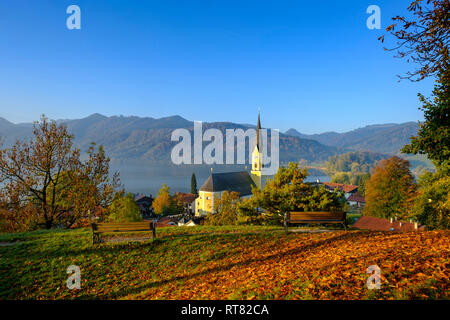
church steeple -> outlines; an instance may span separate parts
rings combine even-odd
[[[260,175],[260,173],[262,169],[262,147],[263,147],[261,139],[261,133],[260,131],[261,129],[260,112],[258,109],[258,120],[256,130],[256,139],[252,154],[252,174],[256,175]]]
[[[258,118],[256,130],[256,146],[261,153],[261,149],[260,132],[261,127],[260,116],[260,111],[258,108]]]
[[[260,111],[258,108],[258,119],[256,129],[256,139],[252,154],[252,166],[251,175],[253,180],[258,188],[262,188],[262,177],[261,177],[263,165],[262,156],[263,152],[262,151],[263,144],[261,138],[261,131]]]

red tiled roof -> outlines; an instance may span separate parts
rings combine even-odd
[[[418,230],[421,231],[425,230],[425,226],[421,225],[418,225],[418,229],[414,229],[414,223],[407,222],[395,220],[391,223],[389,219],[380,218],[368,216],[363,216],[357,220],[352,226],[359,229],[363,229],[377,231],[402,231],[400,232],[414,231]]]
[[[158,218],[158,222],[163,222],[168,223],[166,222],[174,221],[174,219],[170,217],[166,216],[161,217],[159,220]]]
[[[177,192],[177,195],[180,195],[182,199],[183,202],[187,203],[191,203],[195,201],[195,200],[198,196],[194,194],[190,193],[187,193]]]
[[[134,199],[135,199],[136,203],[137,202],[141,200],[147,200],[151,201],[154,200],[150,197],[142,194],[138,195],[136,195]]]
[[[173,227],[176,225],[172,224],[164,223],[157,222],[156,225],[157,228],[166,227]]]
[[[171,222],[176,224],[176,222],[173,218],[167,217],[161,217],[156,223],[156,227],[162,227],[175,226],[172,224],[168,224]]]
[[[357,190],[359,186],[355,185],[351,185],[336,183],[327,182],[323,182],[323,186],[324,185],[329,188],[334,189],[339,188],[337,189],[342,190],[346,193],[352,192]]]
[[[347,200],[349,201],[365,203],[365,197],[360,194],[358,193],[360,192],[356,192],[352,194],[351,194]]]

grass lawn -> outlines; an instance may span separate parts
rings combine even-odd
[[[319,233],[301,233],[291,232],[287,237],[279,227],[172,227],[158,229],[156,241],[109,243],[104,243],[92,246],[90,231],[86,229],[41,231],[26,233],[0,235],[0,299],[244,299],[449,299],[449,255],[450,231],[433,231],[404,233],[355,231],[338,231]],[[66,286],[67,275],[66,268],[70,265],[78,265],[81,270],[81,290],[69,290]],[[371,265],[378,265],[381,270],[381,290],[368,290],[366,284],[367,277],[366,268]]]

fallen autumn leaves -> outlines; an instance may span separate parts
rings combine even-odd
[[[264,230],[259,227],[244,228],[238,227],[233,234],[228,228],[216,227],[214,234],[202,234],[202,227],[195,227],[198,234],[172,234],[177,228],[162,230],[157,241],[138,243],[134,242],[106,244],[91,247],[89,243],[89,231],[80,230],[32,235],[17,245],[0,248],[2,255],[1,265],[0,298],[19,299],[195,299],[448,299],[449,285],[449,231],[432,231],[403,233],[352,231],[337,231],[325,233],[291,233],[286,236],[281,230]],[[81,267],[81,290],[68,290],[65,285],[66,278],[65,269],[70,263]],[[365,284],[369,275],[365,272],[369,265],[378,265],[381,270],[381,290],[369,290]]]

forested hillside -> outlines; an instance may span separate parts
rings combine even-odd
[[[167,163],[170,159],[171,151],[176,142],[171,142],[171,133],[178,128],[185,128],[192,132],[194,123],[179,116],[174,116],[157,119],[148,117],[143,118],[134,116],[127,117],[121,116],[114,116],[108,117],[98,114],[94,114],[86,118],[73,120],[59,120],[58,122],[66,123],[68,128],[75,136],[75,145],[82,150],[86,150],[92,141],[104,146],[107,153],[113,160],[143,160],[156,163]],[[290,136],[280,133],[280,161],[284,162],[302,159],[310,161],[324,161],[339,152],[337,148],[324,145],[313,140]],[[32,124],[14,124],[4,119],[0,119],[0,135],[4,141],[5,146],[11,145],[16,139],[24,139],[32,136]],[[203,130],[211,128],[219,129],[223,134],[225,144],[225,129],[249,129],[251,125],[238,124],[229,122],[204,122]],[[248,157],[248,143],[247,143],[246,155]],[[204,142],[205,147],[210,142]]]
[[[389,124],[371,125],[344,133],[330,132],[309,135],[301,133],[294,129],[287,130],[285,134],[302,138],[315,140],[325,145],[332,146],[352,151],[371,151],[381,153],[397,154],[402,147],[409,142],[410,137],[417,134],[419,127],[418,123],[414,122],[408,122],[400,124]]]

